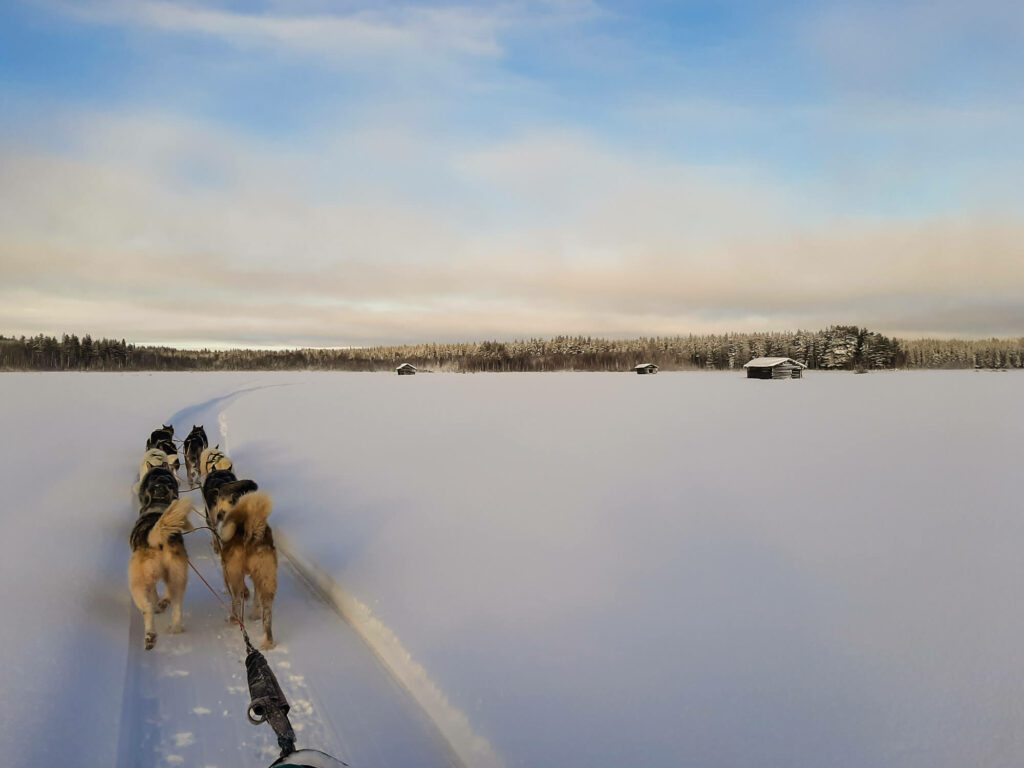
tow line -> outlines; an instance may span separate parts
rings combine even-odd
[[[190,560],[186,557],[188,564],[213,595],[228,612],[231,619],[238,625],[245,643],[247,654],[245,664],[250,695],[250,703],[246,713],[248,721],[256,726],[267,721],[274,731],[281,751],[278,762],[296,751],[295,742],[296,736],[288,718],[290,706],[269,664],[263,654],[252,645],[241,618],[235,614]],[[208,526],[198,526],[194,530],[205,528],[217,536],[217,532]]]

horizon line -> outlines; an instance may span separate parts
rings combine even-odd
[[[883,333],[865,325],[836,323],[819,329],[802,329],[750,331],[729,331],[721,333],[702,333],[688,332],[672,334],[610,336],[606,335],[561,333],[544,336],[521,336],[504,338],[468,339],[453,341],[427,341],[381,342],[365,344],[320,344],[240,343],[227,341],[174,339],[162,341],[144,340],[130,340],[126,335],[112,336],[76,332],[0,334],[0,339],[29,339],[40,335],[60,340],[63,335],[120,341],[135,347],[166,348],[185,351],[209,351],[213,352],[242,351],[279,352],[309,350],[344,350],[418,346],[423,345],[453,345],[495,343],[512,343],[537,340],[546,341],[562,338],[620,341],[671,338],[745,336],[806,333],[817,333],[832,327],[855,327],[899,341],[975,342],[984,341],[1011,341],[1024,339],[1024,334],[999,336],[970,334],[950,336],[915,334]]]

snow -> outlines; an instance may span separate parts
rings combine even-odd
[[[802,369],[808,367],[800,362],[788,357],[758,357],[751,360],[742,366],[743,368],[756,367],[772,367],[784,363],[791,363],[800,366]]]
[[[522,766],[701,765],[976,766],[1017,764],[1024,755],[1024,622],[1017,595],[1024,580],[1017,449],[1024,420],[1020,377],[968,372],[806,373],[804,380],[749,381],[739,372],[662,374],[434,374],[6,374],[0,378],[3,435],[5,619],[0,625],[0,737],[27,759],[83,765],[255,765],[273,737],[246,722],[241,646],[212,595],[190,577],[184,635],[168,636],[159,616],[157,650],[146,655],[125,582],[131,482],[149,430],[173,417],[179,438],[199,422],[276,501],[270,521],[286,553],[274,626],[281,647],[267,655],[292,704],[300,745],[335,751],[350,764]],[[208,548],[189,536],[189,552],[208,579],[217,576]]]
[[[129,491],[150,427],[182,402],[193,404],[177,413],[182,423],[190,416],[217,418],[218,408],[245,393],[252,376],[8,374],[0,377],[0,424],[3,428],[4,535],[0,544],[5,580],[0,627],[0,743],[10,750],[9,765],[144,766],[174,764],[237,768],[269,764],[277,752],[270,728],[251,726],[244,717],[248,701],[240,634],[224,623],[224,610],[198,579],[191,576],[185,600],[185,634],[167,635],[165,615],[157,618],[158,642],[155,651],[142,651],[142,622],[127,593],[128,533],[138,511]],[[456,760],[435,727],[396,683],[361,640],[285,560],[280,567],[275,620],[284,632],[268,657],[293,705],[292,719],[303,745],[308,740],[353,764],[451,766]],[[189,535],[187,542],[193,563],[218,587],[217,569],[208,543]]]

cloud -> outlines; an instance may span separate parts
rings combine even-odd
[[[744,168],[672,164],[618,151],[591,138],[563,131],[538,132],[472,149],[408,135],[399,161],[389,158],[390,143],[361,142],[373,128],[355,127],[352,136],[296,150],[166,116],[74,114],[56,121],[69,132],[56,148],[0,142],[0,326],[6,334],[73,331],[145,340],[235,341],[301,345],[352,344],[585,333],[619,336],[818,327],[835,322],[855,322],[887,331],[939,330],[960,334],[1019,333],[1024,291],[1024,226],[1018,217],[986,211],[900,221],[867,221],[824,214],[795,190]],[[348,173],[353,142],[366,165],[392,175],[384,186],[366,185],[364,172]],[[404,168],[415,177],[422,156],[437,175],[432,184],[402,184]],[[185,171],[210,165],[217,184]]]
[[[488,4],[473,3],[428,5],[416,3],[354,3],[346,11],[326,10],[323,5],[305,11],[300,3],[280,4],[261,11],[238,11],[207,3],[181,3],[168,0],[101,0],[91,3],[56,2],[55,7],[71,17],[90,23],[152,30],[165,33],[200,35],[221,41],[240,49],[280,51],[337,63],[371,57],[382,62],[388,57],[428,59],[448,56],[489,59],[502,56],[501,33],[528,24],[569,24],[598,14],[595,4],[582,0]]]
[[[500,53],[495,31],[503,22],[501,16],[470,7],[428,8],[387,6],[375,10],[373,6],[344,14],[315,13],[302,15],[279,13],[246,13],[199,5],[168,2],[164,0],[110,0],[105,2],[61,6],[66,12],[84,21],[123,26],[135,26],[168,32],[200,34],[220,39],[235,46],[280,49],[330,59],[341,59],[430,49],[471,56],[494,56]]]

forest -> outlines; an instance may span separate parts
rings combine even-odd
[[[0,336],[0,371],[132,371],[317,370],[381,371],[406,361],[423,370],[462,372],[501,371],[628,371],[639,363],[655,363],[665,370],[737,370],[750,359],[761,356],[787,356],[805,363],[811,369],[834,370],[1024,368],[1024,338],[976,340],[898,340],[855,326],[838,325],[817,331],[672,336],[615,340],[576,336],[540,339],[322,349],[260,350],[254,349],[190,350],[161,346],[137,345],[118,340],[65,334],[60,338],[42,335],[16,338]]]

